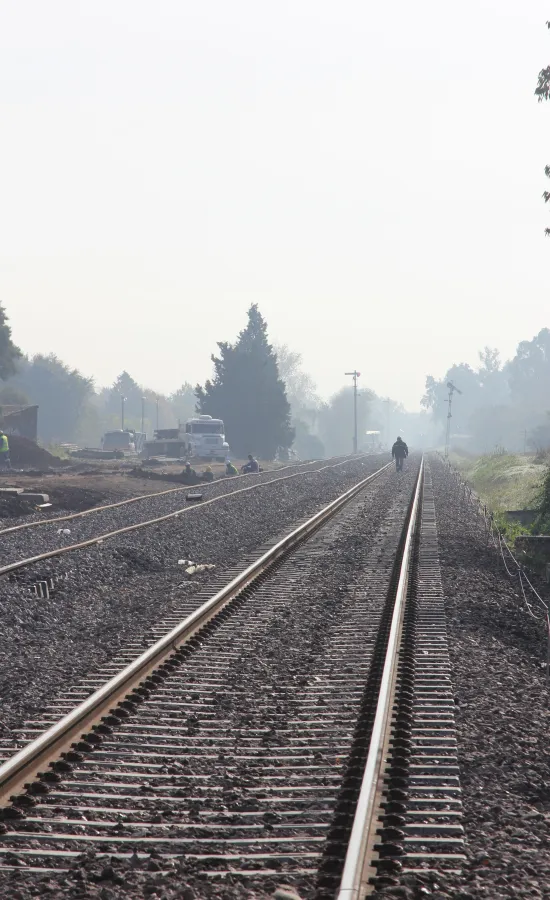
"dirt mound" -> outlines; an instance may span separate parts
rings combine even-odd
[[[53,467],[57,468],[66,464],[66,461],[56,457],[27,438],[15,435],[9,435],[10,456],[11,462],[14,467],[31,466],[41,469]]]
[[[107,498],[103,492],[78,487],[64,486],[59,487],[55,486],[46,488],[51,500],[56,507],[60,507],[66,510],[77,511],[83,511],[98,506]]]

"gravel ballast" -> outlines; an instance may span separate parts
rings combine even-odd
[[[0,535],[2,549],[1,564],[4,565],[45,552],[88,540],[102,534],[182,510],[192,509],[198,504],[186,500],[186,494],[201,494],[204,502],[223,495],[241,492],[247,493],[261,485],[279,481],[292,484],[295,480],[322,478],[327,471],[337,475],[345,471],[363,472],[374,471],[386,462],[388,458],[381,454],[360,461],[340,460],[290,466],[274,471],[217,480],[208,484],[178,487],[159,485],[157,491],[151,494],[139,496],[132,501],[112,506],[105,504],[105,509],[100,505],[82,515],[58,510],[51,517],[53,521],[30,527],[26,527]],[[29,516],[20,519],[12,518],[0,528],[12,528],[30,523]],[[39,522],[50,517],[35,513],[32,522]]]
[[[254,653],[245,652],[227,660],[227,692],[216,698],[229,732],[247,741],[247,728],[253,734],[258,728],[285,729],[297,715],[305,683],[312,683],[314,697],[330,663],[334,653],[348,665],[355,657],[341,648],[346,622],[354,621],[355,609],[361,601],[369,606],[384,601],[377,579],[370,579],[371,570],[379,572],[383,558],[388,582],[391,576],[395,549],[414,480],[413,466],[405,476],[396,480],[394,473],[372,488],[368,504],[355,501],[312,539],[318,548],[307,561],[307,549],[300,566],[289,560],[291,590],[280,592],[282,607],[275,600],[271,615],[265,615],[274,582],[285,579],[284,566],[277,570],[261,604],[263,616],[254,617],[251,632],[243,635],[243,645],[247,647],[253,634]],[[18,872],[0,875],[0,896],[22,899],[43,894],[55,898],[99,898],[103,900],[145,897],[186,900],[212,897],[226,900],[271,898],[279,900],[313,896],[312,880],[283,871],[254,880],[249,877],[247,887],[240,883],[243,879],[237,875],[219,883],[201,878],[197,864],[181,855],[170,868],[153,850],[148,860],[121,860],[86,854],[70,865],[70,873],[31,878]],[[226,793],[222,799],[229,821],[243,824],[238,815],[245,798],[254,796],[255,769],[250,762],[235,771],[229,746],[225,757],[216,762],[215,783],[225,784]],[[175,827],[175,816],[165,812],[171,804],[182,812],[177,789],[173,798],[164,794],[162,815],[154,819]],[[201,761],[194,758],[186,770],[196,776],[212,767],[209,748]],[[360,672],[367,652],[360,637],[356,654]],[[192,687],[198,687],[195,667],[190,663],[187,676]],[[281,740],[270,736],[267,755],[272,756]],[[315,713],[330,726],[330,715],[321,705]],[[143,818],[150,822],[152,811],[144,797]],[[182,822],[192,821],[193,811],[185,810]],[[312,712],[305,706],[304,730]],[[205,804],[205,810],[218,810],[216,804]],[[326,795],[324,783],[319,779],[321,795]],[[310,805],[315,810],[315,796],[312,791]],[[59,814],[53,797],[53,816]],[[311,722],[312,734],[316,735],[315,722]],[[24,822],[19,832],[24,838]],[[322,809],[325,801],[316,800]],[[203,836],[198,828],[196,838]]]
[[[111,658],[123,646],[169,612],[182,597],[197,591],[197,581],[188,579],[179,561],[184,559],[214,565],[216,574],[225,567],[237,564],[244,554],[252,552],[313,513],[386,462],[374,457],[319,472],[232,496],[186,514],[79,551],[75,551],[23,570],[26,585],[2,581],[0,605],[3,626],[0,632],[0,664],[1,728],[13,728],[38,710],[67,684]],[[32,597],[26,584],[51,576],[56,579],[57,589],[48,600]],[[38,541],[44,529],[33,530]],[[381,476],[381,485],[389,476]]]
[[[432,898],[465,900],[550,897],[550,856],[548,852],[548,822],[550,818],[550,756],[547,731],[550,718],[545,692],[546,639],[542,622],[533,620],[526,609],[517,579],[509,579],[492,546],[488,546],[483,523],[471,505],[459,499],[455,481],[438,456],[429,457],[435,492],[442,576],[445,592],[458,728],[458,743],[468,860],[463,876],[404,876],[399,884],[378,891],[375,897]],[[314,486],[310,477],[268,488],[252,501],[254,492],[229,499],[165,526],[156,526],[50,563],[32,577],[54,572],[66,573],[69,579],[50,601],[29,600],[28,592],[3,584],[1,603],[4,627],[0,636],[0,693],[3,699],[1,719],[13,726],[61,690],[62,686],[110,658],[120,646],[168,611],[182,591],[194,591],[194,583],[185,582],[176,562],[180,555],[223,567],[288,528],[289,523],[308,515],[350,486],[359,475],[327,470]],[[16,900],[42,894],[56,898],[99,897],[104,900],[127,896],[124,885],[135,884],[135,896],[191,900],[195,897],[255,898],[262,896],[238,884],[213,884],[197,890],[184,884],[193,882],[192,864],[181,860],[170,874],[136,873],[125,863],[114,861],[111,867],[91,855],[83,859],[86,885],[71,878],[63,889],[46,878],[31,895],[15,875],[5,882],[2,895]],[[534,584],[548,603],[547,591],[538,581]],[[100,567],[101,580],[93,586]]]

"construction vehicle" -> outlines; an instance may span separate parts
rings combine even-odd
[[[131,429],[118,429],[120,430],[107,431],[102,438],[102,451],[115,451],[123,453],[125,455],[136,455],[141,454],[145,440],[146,435]]]
[[[223,420],[206,415],[200,415],[187,420],[185,424],[185,432],[188,442],[190,455],[201,458],[216,459],[222,462],[229,456],[229,444],[225,441],[224,424]]]
[[[143,448],[142,455],[145,459],[160,457],[168,459],[182,459],[187,458],[188,452],[188,444],[185,435],[179,427],[172,429],[157,429],[154,433],[154,440],[145,441]]]
[[[145,442],[142,455],[146,459],[161,457],[168,459],[187,459],[191,458],[216,459],[223,462],[229,455],[229,446],[225,439],[223,420],[206,415],[200,415],[189,419],[182,425],[175,429],[164,429],[155,431],[154,440]]]

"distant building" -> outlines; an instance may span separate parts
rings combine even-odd
[[[5,404],[0,407],[0,428],[8,435],[16,435],[24,437],[37,442],[38,405],[29,406]]]

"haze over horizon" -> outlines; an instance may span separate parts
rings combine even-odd
[[[538,72],[550,59],[547,4],[539,0],[467,0],[459,9],[430,0],[369,7],[358,1],[293,0],[270,7],[251,0],[198,4],[177,0],[152,4],[139,0],[5,1],[0,12],[2,211],[0,215],[0,297],[10,319],[15,342],[27,353],[52,352],[102,385],[112,383],[123,368],[150,388],[169,393],[186,380],[203,382],[211,373],[210,356],[219,340],[233,340],[244,325],[249,304],[256,301],[268,322],[270,338],[298,350],[324,397],[351,381],[343,373],[358,368],[362,385],[418,409],[427,373],[440,377],[453,362],[477,363],[477,351],[489,344],[511,358],[519,341],[532,338],[547,322],[549,244],[542,233],[550,218],[541,197],[546,181],[550,111],[533,97]]]

